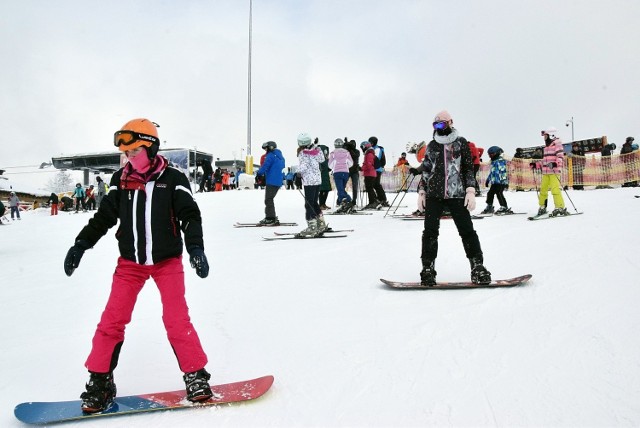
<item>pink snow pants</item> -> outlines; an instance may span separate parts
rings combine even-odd
[[[131,320],[131,316],[139,293],[149,277],[153,278],[159,290],[163,307],[162,317],[169,341],[175,353],[181,370],[186,373],[200,370],[206,366],[207,357],[203,350],[198,336],[190,320],[185,295],[184,273],[181,255],[153,265],[142,265],[119,257],[113,279],[111,292],[92,341],[92,349],[84,366],[91,372],[104,373],[112,371],[116,367],[121,344],[124,340],[125,327]]]

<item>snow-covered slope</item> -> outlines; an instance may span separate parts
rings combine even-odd
[[[263,215],[263,192],[247,190],[195,195],[204,216],[206,252],[213,268],[209,277],[202,281],[187,264],[187,296],[193,320],[210,359],[208,368],[217,384],[273,373],[276,383],[262,399],[246,404],[178,412],[166,412],[69,424],[84,427],[177,427],[476,426],[640,426],[640,295],[638,257],[640,199],[633,198],[640,190],[620,189],[568,193],[584,215],[530,223],[524,215],[475,221],[488,267],[495,279],[533,273],[531,283],[518,288],[439,291],[395,291],[384,288],[378,279],[416,280],[420,269],[421,222],[383,218],[384,211],[367,216],[327,216],[332,227],[356,229],[345,239],[264,242],[260,237],[272,234],[274,229],[233,229],[233,222],[259,220]],[[43,210],[24,214],[20,222],[0,227],[2,275],[0,322],[1,326],[0,426],[19,427],[12,410],[18,402],[77,399],[88,376],[83,366],[100,313],[106,301],[117,254],[113,230],[88,252],[71,279],[62,272],[63,256],[91,214],[67,214],[51,217]],[[158,292],[150,281],[139,298],[115,374],[120,395],[178,389],[184,384],[164,331]],[[467,280],[470,270],[453,222],[442,220],[437,270],[439,280]],[[279,230],[299,230],[304,224],[304,201],[297,191],[280,190],[275,202],[280,219],[297,221],[300,227]],[[536,193],[509,193],[507,199],[516,211],[536,212]],[[408,194],[398,212],[414,211],[416,194]]]

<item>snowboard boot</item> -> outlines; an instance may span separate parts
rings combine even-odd
[[[436,277],[437,273],[434,266],[436,261],[432,260],[422,259],[423,268],[420,273],[421,285],[426,286],[436,286]]]
[[[324,219],[324,217],[322,214],[316,218],[317,224],[317,234],[320,235],[327,231],[329,227],[328,226]]]
[[[318,223],[317,219],[312,219],[307,221],[308,227],[303,230],[294,236],[298,238],[312,238],[317,236],[318,234]]]
[[[487,204],[486,208],[480,213],[483,214],[493,214],[494,212],[494,208],[492,204]]]
[[[258,223],[261,225],[266,226],[278,226],[280,223],[278,219],[278,217],[266,217]]]
[[[185,373],[183,377],[186,387],[187,399],[193,402],[199,402],[207,400],[213,396],[210,386],[208,382],[211,376],[204,368],[195,372]]]
[[[99,413],[109,409],[112,405],[116,395],[117,390],[113,378],[113,373],[96,373],[90,372],[90,379],[88,383],[86,383],[86,391],[82,393],[80,397],[82,401],[81,407],[83,412],[88,413]]]
[[[549,216],[552,217],[561,216],[565,216],[569,215],[569,214],[566,208],[555,208]]]
[[[471,267],[471,281],[475,284],[483,285],[487,285],[491,283],[491,274],[483,265],[483,260],[482,256],[477,256],[469,259]]]

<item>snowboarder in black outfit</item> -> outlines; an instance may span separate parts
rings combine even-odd
[[[426,198],[424,229],[422,237],[422,270],[420,274],[422,286],[432,286],[436,284],[435,260],[437,256],[440,216],[445,208],[449,209],[462,240],[464,249],[471,266],[471,281],[476,284],[491,284],[491,273],[483,266],[483,255],[477,233],[474,229],[470,213],[475,209],[475,180],[471,152],[465,138],[459,135],[448,112],[443,110],[435,116],[433,124],[434,130],[433,139],[427,146],[423,163],[417,168],[411,168],[410,172],[415,175],[421,174],[425,184]]]

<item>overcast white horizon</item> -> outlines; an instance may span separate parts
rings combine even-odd
[[[570,142],[572,126],[564,126],[573,116],[575,140],[604,136],[620,147],[626,137],[639,135],[640,87],[635,80],[640,72],[639,41],[640,3],[633,1],[508,1],[504,0],[445,2],[398,0],[335,0],[283,1],[253,0],[252,107],[252,155],[259,158],[263,141],[276,140],[289,165],[295,164],[296,135],[305,131],[331,147],[335,138],[348,137],[359,142],[375,134],[390,156],[398,157],[408,143],[430,139],[433,114],[448,108],[460,133],[483,148],[499,144],[509,156],[518,148],[541,144],[539,130],[549,126],[559,127],[562,139]],[[146,117],[159,123],[163,148],[195,147],[222,159],[245,158],[247,142],[247,88],[249,0],[160,2],[145,0],[137,1],[25,0],[18,2],[3,1],[0,17],[1,52],[5,62],[0,72],[0,127],[3,137],[0,168],[50,161],[51,157],[79,153],[112,151],[112,133],[133,117]]]

